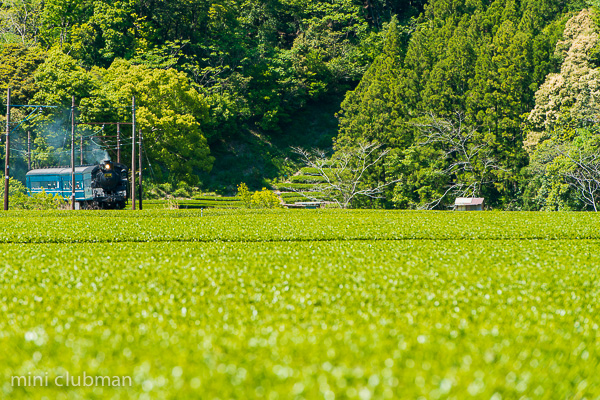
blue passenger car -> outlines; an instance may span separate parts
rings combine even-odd
[[[75,181],[75,201],[79,208],[94,209],[124,209],[129,196],[128,170],[125,165],[106,160],[97,165],[75,167],[74,173]],[[31,195],[44,191],[49,194],[62,196],[66,200],[70,200],[72,194],[71,177],[71,168],[47,168],[31,170],[26,174],[26,185]]]
[[[59,194],[66,200],[70,200],[72,192],[71,183],[71,168],[46,168],[44,169],[37,169],[29,171],[26,176],[26,186],[31,194],[39,193],[43,190],[48,194]],[[87,202],[93,200],[93,193],[91,184],[92,180],[92,171],[98,166],[87,166],[75,167],[75,199],[79,202]]]

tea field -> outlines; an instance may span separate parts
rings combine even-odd
[[[6,212],[0,218],[0,399],[534,399],[599,399],[600,391],[600,216],[588,213],[475,213],[315,210],[244,211],[244,210],[177,210],[45,212]],[[56,387],[52,378],[67,373],[73,375],[131,376],[131,387]],[[49,376],[49,386],[29,387],[11,385],[11,376]]]

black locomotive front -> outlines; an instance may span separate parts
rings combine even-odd
[[[100,208],[123,209],[129,196],[128,170],[125,165],[106,160],[93,169],[91,175],[92,179],[91,184],[94,206]]]

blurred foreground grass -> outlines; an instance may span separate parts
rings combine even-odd
[[[599,309],[600,236],[595,214],[573,213],[442,213],[366,211],[203,211],[181,211],[4,213],[0,218],[0,311],[0,397],[20,399],[230,399],[318,399],[447,398],[514,399],[598,398],[600,394],[598,371],[600,358]],[[52,379],[68,371],[70,375],[132,376],[133,386],[117,388],[56,387]],[[49,387],[12,387],[11,376],[29,375],[49,375]]]

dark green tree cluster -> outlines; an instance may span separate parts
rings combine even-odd
[[[563,61],[559,71],[548,75],[536,93],[535,107],[528,115],[525,127],[526,137],[525,146],[530,156],[529,174],[531,178],[526,187],[525,198],[531,208],[547,210],[591,210],[598,211],[600,207],[600,146],[599,135],[600,69],[597,62],[600,43],[599,23],[600,19],[599,11],[595,8],[581,11],[568,20],[562,38],[555,49]]]
[[[33,130],[36,151],[34,165],[59,165],[68,157],[69,143],[64,138],[70,118],[71,96],[76,96],[78,121],[88,122],[131,120],[130,96],[138,98],[138,122],[146,137],[145,155],[155,181],[234,189],[240,181],[259,189],[270,179],[293,172],[291,146],[350,148],[356,143],[379,143],[386,156],[384,161],[366,171],[365,184],[378,187],[390,181],[384,199],[358,199],[353,206],[416,208],[444,208],[459,196],[483,196],[489,206],[510,209],[576,209],[580,197],[564,189],[573,165],[557,160],[561,174],[554,173],[553,143],[565,144],[560,132],[591,132],[588,122],[595,119],[600,45],[597,39],[598,13],[587,10],[593,2],[578,0],[182,0],[167,1],[119,0],[8,0],[0,3],[0,89],[12,87],[15,102],[60,105],[33,116],[26,110],[15,110],[16,119],[32,119],[19,128]],[[92,147],[105,148],[114,159],[116,126],[78,128]],[[566,147],[559,154],[576,159]],[[123,157],[128,157],[127,141],[123,141]],[[17,154],[16,161],[22,168],[24,159]],[[572,143],[592,143],[579,138]]]
[[[448,205],[457,196],[484,196],[493,207],[523,208],[528,156],[524,146],[523,124],[528,114],[535,106],[535,94],[549,73],[557,70],[562,62],[561,55],[555,53],[557,42],[561,39],[567,20],[577,11],[588,6],[583,2],[556,0],[433,0],[428,3],[405,52],[401,46],[398,24],[392,21],[385,32],[385,47],[355,90],[348,93],[342,105],[338,142],[361,139],[376,140],[392,148],[388,162],[372,172],[369,178],[374,181],[401,179],[384,204],[413,208]],[[475,168],[486,173],[465,174],[467,157]],[[473,132],[466,137],[460,130],[461,123],[473,127]],[[438,125],[454,129],[431,129],[436,120]],[[455,138],[465,139],[463,152]],[[476,174],[479,184],[470,181]],[[477,190],[460,190],[476,186]]]
[[[147,153],[157,170],[156,180],[185,180],[197,184],[198,176],[209,171],[213,162],[209,147],[225,147],[239,139],[241,132],[249,132],[267,142],[277,138],[307,103],[319,104],[332,96],[339,98],[358,82],[381,48],[381,28],[396,14],[404,22],[422,12],[426,0],[376,0],[367,2],[356,0],[313,1],[303,0],[188,0],[160,1],[124,0],[8,0],[0,3],[0,40],[3,63],[0,87],[13,86],[20,102],[41,102],[69,107],[72,94],[82,106],[79,117],[85,121],[122,119],[129,94],[140,93],[141,121],[155,147]],[[107,127],[105,133],[115,134],[114,129]]]

